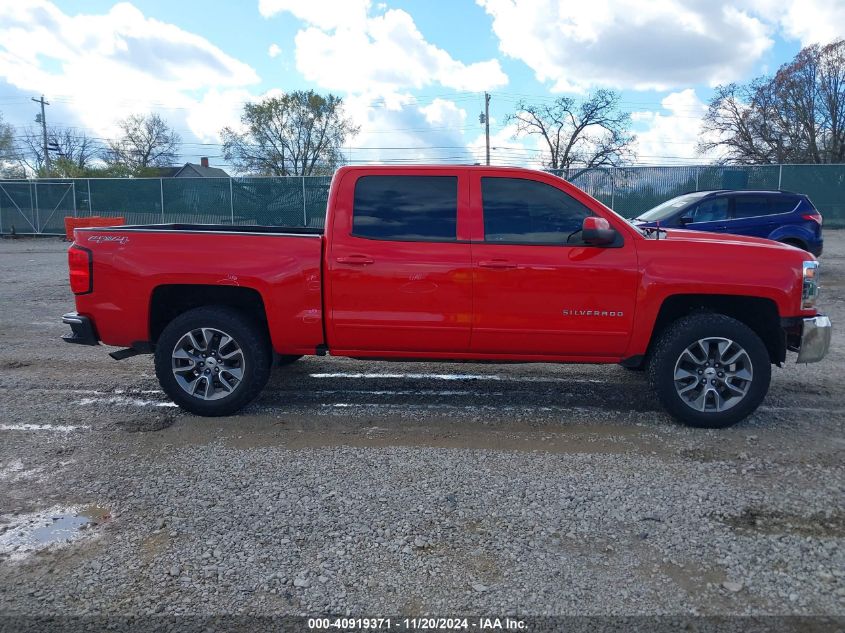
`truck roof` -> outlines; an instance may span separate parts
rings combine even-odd
[[[493,166],[470,164],[418,164],[396,165],[371,164],[367,165],[342,166],[336,172],[359,171],[363,170],[396,171],[419,170],[446,170],[450,169],[471,170],[497,171],[508,172],[525,172],[542,173],[550,175],[555,175],[543,170],[514,166]]]

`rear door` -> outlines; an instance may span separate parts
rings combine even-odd
[[[614,247],[584,246],[577,237],[584,218],[594,214],[584,201],[575,196],[585,196],[561,180],[541,175],[534,177],[505,177],[499,172],[472,171],[473,204],[481,203],[483,218],[483,236],[472,245],[474,284],[474,320],[471,349],[478,354],[585,357],[622,355],[627,347],[633,321],[638,272],[635,247],[630,234]]]
[[[778,219],[772,213],[784,206],[783,199],[778,206],[771,203],[779,198],[767,194],[739,193],[734,195],[732,218],[728,225],[728,233],[767,238],[776,225]],[[797,199],[790,196],[784,196],[785,199],[792,198],[792,209],[797,205]]]
[[[406,352],[467,352],[469,348],[472,302],[471,257],[468,236],[461,235],[468,197],[465,170],[446,169],[404,170],[403,171],[351,170],[345,174],[340,184],[326,261],[331,297],[329,329],[329,343],[333,350],[343,353],[349,351],[401,353]]]

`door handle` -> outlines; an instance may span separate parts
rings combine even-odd
[[[513,269],[517,268],[517,264],[511,262],[507,260],[483,260],[478,262],[478,265],[481,267],[495,269]]]
[[[338,263],[356,265],[366,265],[373,264],[375,260],[365,255],[356,254],[347,256],[337,257],[336,260]]]

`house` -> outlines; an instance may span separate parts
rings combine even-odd
[[[222,169],[209,166],[209,161],[207,157],[202,157],[199,164],[191,163],[187,163],[183,166],[161,167],[152,167],[145,170],[145,176],[159,178],[230,178],[229,174]]]
[[[207,178],[229,178],[229,174],[222,169],[209,166],[209,159],[206,157],[202,157],[199,164],[191,163],[187,163],[180,168],[174,168],[175,172],[164,177],[184,178],[187,177],[194,178],[198,177]]]

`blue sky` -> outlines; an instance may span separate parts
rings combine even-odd
[[[305,88],[342,95],[361,132],[349,142],[348,159],[356,161],[474,162],[483,158],[483,127],[478,121],[485,90],[490,91],[494,164],[536,164],[542,147],[535,138],[516,139],[504,120],[520,98],[537,103],[563,95],[579,97],[600,86],[620,91],[623,108],[632,114],[639,164],[678,164],[710,160],[696,153],[701,116],[715,84],[746,80],[771,71],[794,56],[802,46],[845,36],[845,0],[592,0],[588,3],[560,0],[345,0],[137,1],[133,3],[25,0],[0,3],[0,112],[19,134],[32,125],[37,106],[28,99],[43,92],[49,101],[48,122],[83,130],[103,143],[116,134],[116,121],[134,112],[160,111],[183,136],[182,158],[195,161],[204,154],[223,166],[218,131],[225,125],[236,126],[242,103],[276,92]]]

